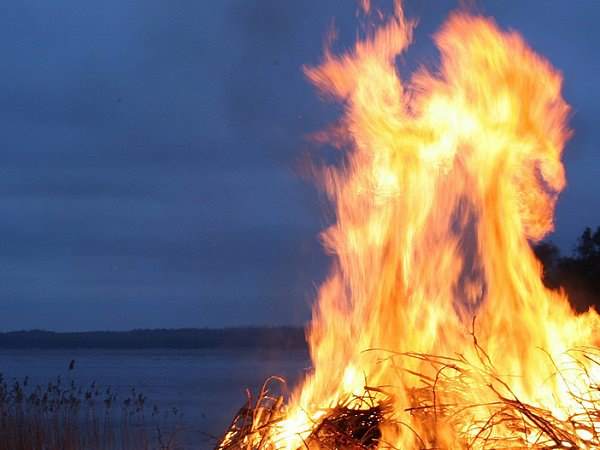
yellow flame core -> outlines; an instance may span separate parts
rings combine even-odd
[[[336,211],[336,223],[322,235],[325,243],[337,259],[328,279],[320,289],[309,331],[309,340],[314,370],[293,397],[288,416],[274,438],[279,448],[299,449],[323,409],[352,394],[361,395],[367,385],[388,387],[393,396],[395,417],[420,433],[435,425],[419,423],[406,411],[418,382],[415,373],[434,378],[438,369],[420,358],[385,358],[385,352],[461,356],[468,360],[481,360],[473,335],[493,365],[493,373],[506,379],[512,393],[521,400],[549,410],[558,418],[572,415],[578,407],[566,390],[589,389],[589,380],[568,379],[568,370],[560,377],[549,377],[568,350],[579,346],[597,344],[598,316],[592,311],[576,317],[563,294],[546,289],[541,281],[541,270],[528,241],[540,239],[550,231],[556,198],[566,183],[560,156],[570,132],[567,127],[568,106],[561,96],[562,76],[544,59],[533,52],[516,32],[502,32],[493,21],[461,12],[451,15],[434,38],[440,53],[439,71],[432,73],[422,68],[406,83],[399,78],[394,59],[410,45],[413,24],[405,19],[398,2],[393,17],[348,53],[337,57],[326,51],[322,65],[305,69],[308,77],[321,92],[343,103],[346,109],[341,122],[345,145],[351,142],[343,168],[332,168],[325,175],[325,185]],[[481,404],[493,398],[478,385],[493,385],[494,381],[486,378],[446,401]],[[383,429],[383,440],[401,449],[417,446],[415,434]],[[457,448],[456,433],[439,430],[436,445]],[[459,430],[461,434],[477,433],[477,408]],[[578,432],[584,441],[589,430]],[[336,142],[340,129],[329,138]]]

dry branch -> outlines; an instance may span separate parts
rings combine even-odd
[[[409,413],[417,429],[426,430],[416,437],[419,449],[448,448],[440,445],[439,430],[454,430],[456,448],[484,450],[491,449],[540,449],[577,448],[600,449],[600,388],[590,375],[590,364],[600,370],[600,349],[590,348],[573,349],[569,354],[572,362],[567,369],[556,366],[556,373],[551,376],[561,377],[578,412],[560,420],[548,410],[521,401],[511,389],[509,383],[495,372],[491,361],[483,349],[478,348],[479,361],[470,362],[462,356],[452,357],[414,353],[394,354],[393,357],[405,357],[419,359],[437,370],[437,377],[414,373],[422,387],[411,389],[405,411]],[[382,394],[386,391],[366,386],[362,397],[349,396],[337,405],[328,409],[312,427],[300,450],[321,450],[328,449],[361,450],[392,447],[381,441],[383,424],[391,425],[416,434],[413,428],[406,424],[396,422],[391,396]],[[273,395],[268,387],[274,382],[285,384],[281,378],[269,379],[254,402],[250,398],[240,411],[216,448],[220,450],[276,450],[282,446],[268,438],[286,416],[283,394]],[[588,390],[580,393],[568,385],[564,370],[574,370],[587,381]],[[486,393],[485,401],[473,403],[469,394],[475,389]]]

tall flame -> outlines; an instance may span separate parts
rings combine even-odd
[[[446,432],[441,425],[421,423],[407,410],[423,377],[434,380],[440,371],[425,355],[447,355],[465,361],[488,361],[479,381],[460,393],[445,392],[443,401],[484,404],[494,400],[492,393],[506,390],[521,401],[549,410],[558,418],[571,416],[580,407],[570,394],[582,384],[567,369],[562,376],[551,377],[571,349],[598,343],[599,316],[592,311],[576,316],[563,293],[547,290],[541,280],[541,268],[529,245],[553,229],[553,212],[557,196],[566,183],[560,154],[570,133],[566,123],[570,108],[561,96],[562,77],[546,60],[531,50],[518,33],[502,31],[492,20],[459,12],[451,15],[434,38],[440,53],[439,71],[418,70],[408,82],[400,79],[394,60],[409,46],[414,23],[405,18],[399,1],[391,18],[347,53],[337,57],[327,50],[321,65],[305,69],[307,76],[323,94],[343,103],[345,112],[335,132],[327,133],[330,142],[347,149],[344,165],[328,169],[323,181],[336,213],[336,223],[323,233],[323,240],[336,259],[329,277],[320,289],[308,335],[314,371],[292,397],[290,412],[276,437],[280,448],[302,448],[302,441],[326,408],[349,396],[364,394],[366,385],[386,387],[393,397],[393,415],[409,429],[384,428],[382,440],[398,448],[420,447],[416,435],[432,435],[427,428],[438,427],[435,446],[450,448],[465,446],[457,443],[456,429]],[[470,425],[484,419],[482,410],[474,407],[459,432],[466,436],[479,431]]]

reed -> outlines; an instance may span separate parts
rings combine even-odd
[[[179,415],[176,410],[160,411],[156,406],[149,408],[146,397],[132,388],[126,396],[121,397],[109,387],[102,387],[93,382],[87,386],[80,386],[73,380],[68,380],[58,377],[45,384],[32,385],[28,377],[18,380],[7,380],[0,373],[0,450],[176,450],[180,448],[177,443],[177,436],[180,430]]]

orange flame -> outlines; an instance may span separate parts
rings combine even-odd
[[[327,248],[336,256],[332,272],[320,290],[308,334],[314,371],[297,391],[291,403],[289,415],[273,439],[278,448],[298,449],[326,408],[351,395],[365,394],[365,384],[386,387],[392,395],[395,418],[422,436],[437,425],[419,423],[407,410],[420,376],[435,379],[438,369],[422,357],[398,359],[399,354],[460,356],[463,361],[481,361],[483,349],[490,366],[470,391],[446,395],[445,401],[483,404],[494,399],[481,386],[506,389],[526,403],[550,410],[557,418],[568,417],[580,408],[566,390],[586,389],[577,378],[549,377],[565,359],[569,349],[597,343],[598,315],[591,311],[576,317],[563,293],[547,290],[541,282],[541,269],[528,243],[543,238],[553,227],[552,217],[557,196],[566,183],[560,156],[570,132],[567,126],[569,107],[561,96],[562,76],[543,58],[532,51],[518,33],[501,31],[492,20],[461,12],[451,15],[434,38],[441,55],[438,73],[421,69],[407,83],[399,78],[394,59],[409,46],[414,23],[405,19],[399,1],[392,17],[369,37],[356,43],[352,51],[338,57],[326,51],[322,65],[306,69],[307,76],[321,92],[344,104],[346,110],[340,123],[345,142],[339,141],[340,129],[328,136],[333,143],[345,146],[351,141],[343,167],[327,170],[324,184],[336,210],[336,223],[322,234]],[[473,408],[468,421],[451,431],[437,430],[437,447],[460,448],[455,433],[474,434],[481,409]],[[415,433],[384,428],[382,440],[398,448],[419,447]],[[495,376],[508,380],[506,385],[498,387]],[[584,441],[590,432],[579,433]]]

